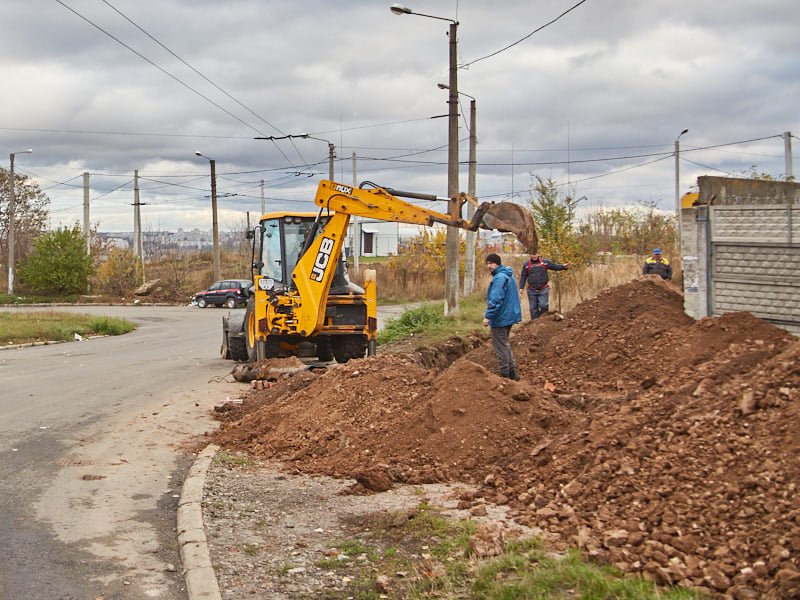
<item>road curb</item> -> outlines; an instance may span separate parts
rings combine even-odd
[[[212,566],[203,524],[202,509],[203,489],[207,472],[212,460],[219,448],[211,443],[196,458],[183,485],[177,511],[177,530],[180,553],[188,596],[190,600],[222,600],[217,579]]]

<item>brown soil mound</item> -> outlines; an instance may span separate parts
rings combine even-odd
[[[683,313],[680,293],[657,278],[646,277],[613,289],[575,308],[563,321],[546,317],[514,329],[512,341],[522,380],[515,382],[495,376],[495,357],[483,339],[457,340],[409,355],[390,355],[354,361],[321,373],[307,371],[283,379],[220,415],[225,422],[214,440],[227,447],[287,461],[299,471],[354,478],[375,471],[395,482],[467,481],[481,484],[479,496],[464,498],[465,503],[491,502],[508,505],[519,523],[541,527],[555,546],[580,546],[588,555],[666,584],[678,584],[736,598],[800,598],[800,468],[797,457],[800,445],[800,340],[744,312],[695,322]]]

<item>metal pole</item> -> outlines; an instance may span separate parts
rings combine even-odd
[[[212,213],[212,231],[213,253],[213,277],[216,282],[220,279],[220,254],[219,237],[217,207],[217,192],[216,179],[215,160],[209,158],[211,174],[211,191]]]
[[[264,180],[261,180],[260,185],[260,197],[261,205],[260,203],[261,211],[262,216],[265,212],[265,205],[264,184],[265,186]]]
[[[470,102],[470,126],[469,149],[468,194],[475,198],[476,190],[476,147],[477,143],[476,120],[476,101],[473,97]],[[467,231],[465,238],[465,264],[464,287],[464,294],[467,295],[473,292],[475,287],[475,254],[477,233],[472,231]],[[467,203],[467,219],[471,221],[475,208],[472,203]]]
[[[459,150],[458,145],[458,96],[457,73],[457,22],[451,22],[449,29],[449,110],[448,133],[448,181],[449,215],[453,218],[461,218],[461,207],[458,195],[459,182],[458,161]],[[453,226],[448,226],[446,234],[445,296],[444,309],[445,316],[458,313],[459,263],[459,251],[460,239],[459,230]]]
[[[329,151],[329,180],[334,181],[334,168],[335,148],[334,144],[328,141]]]
[[[15,200],[14,163],[15,153],[10,153],[9,204],[8,215],[9,219],[8,230],[8,295],[14,295],[15,243]]]
[[[788,131],[783,134],[785,150],[785,178],[788,182],[793,176],[792,154],[791,137],[791,132]]]
[[[83,232],[86,242],[87,254],[91,255],[91,249],[90,228],[89,221],[90,217],[89,208],[89,194],[90,176],[89,172],[83,172]]]
[[[361,225],[359,216],[353,216],[352,224],[353,228],[352,253],[353,251],[353,264],[355,273],[360,274],[359,270],[360,266],[360,254],[361,242],[360,229]],[[353,170],[353,188],[357,187],[357,166],[356,153],[352,152]]]

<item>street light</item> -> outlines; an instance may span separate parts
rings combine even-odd
[[[458,94],[470,98],[469,140],[468,193],[474,199],[476,195],[476,170],[477,166],[476,153],[477,138],[476,121],[476,97],[459,90]],[[475,252],[478,233],[468,230],[465,235],[465,262],[464,285],[464,294],[467,295],[473,292],[475,287]],[[476,207],[469,201],[467,207],[467,219],[471,221]],[[449,89],[449,85],[438,83],[439,90]]]
[[[416,12],[400,4],[394,4],[389,8],[393,14],[400,15],[408,14],[426,17],[449,22],[449,48],[448,149],[448,192],[449,202],[448,213],[454,219],[461,218],[461,205],[458,196],[459,189],[458,154],[458,121],[457,48],[457,34],[458,22],[452,19]],[[459,248],[459,231],[453,226],[448,226],[446,236],[445,295],[444,310],[445,317],[458,312]]]
[[[213,275],[214,281],[220,280],[220,251],[218,226],[217,205],[216,171],[215,164],[215,160],[205,155],[199,151],[195,151],[195,155],[209,160],[210,166],[211,188],[212,216],[212,232],[213,254]]]
[[[273,141],[278,140],[299,138],[300,139],[311,139],[324,142],[328,144],[329,154],[329,178],[332,182],[334,179],[334,169],[335,145],[328,140],[312,136],[309,134],[289,134],[282,136],[264,136],[252,138],[258,140],[268,140]]]
[[[689,131],[688,128],[684,128],[675,139],[674,145],[675,165],[675,208],[676,214],[677,244],[678,256],[682,261],[682,243],[681,220],[680,178],[679,173],[680,138]]]
[[[675,205],[677,218],[680,219],[680,198],[679,175],[679,165],[680,143],[679,141],[682,135],[688,133],[689,129],[683,129],[676,138],[674,144],[675,166]]]
[[[8,294],[13,296],[14,292],[15,262],[15,186],[14,163],[16,154],[32,153],[32,149],[28,149],[10,154],[9,188],[8,229]]]

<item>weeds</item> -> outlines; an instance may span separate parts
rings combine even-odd
[[[255,461],[243,455],[227,452],[221,450],[216,453],[213,459],[213,464],[237,466],[241,467],[255,464]]]
[[[43,341],[71,341],[75,339],[76,334],[81,337],[87,337],[95,335],[119,335],[130,332],[136,328],[133,323],[124,319],[81,314],[64,313],[53,311],[33,311],[25,312],[16,311],[0,312],[0,344],[16,344]]]

